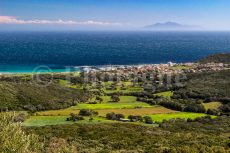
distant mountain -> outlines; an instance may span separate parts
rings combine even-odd
[[[174,22],[166,22],[164,23],[157,23],[152,25],[148,25],[144,27],[145,29],[158,30],[162,31],[167,30],[185,31],[188,30],[188,31],[193,30],[200,30],[204,29],[200,26],[194,25],[185,25]]]

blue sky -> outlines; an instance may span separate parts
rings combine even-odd
[[[58,30],[79,29],[137,29],[147,25],[162,22],[171,21],[191,25],[198,25],[202,26],[208,30],[230,30],[230,0],[0,0],[0,30],[35,29],[40,29],[45,30],[54,29]]]

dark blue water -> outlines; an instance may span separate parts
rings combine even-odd
[[[36,65],[52,65],[54,70],[61,71],[65,70],[65,66],[99,65],[117,64],[121,65],[126,64],[165,63],[169,61],[176,62],[186,62],[195,61],[210,54],[224,52],[230,52],[230,32],[0,32],[0,72],[31,72]]]

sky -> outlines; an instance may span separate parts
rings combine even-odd
[[[167,22],[169,21],[187,25],[198,25],[207,30],[230,30],[230,0],[0,0],[0,31],[9,30],[140,30],[145,26],[160,22]]]

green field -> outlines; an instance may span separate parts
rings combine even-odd
[[[66,121],[66,119],[70,116],[31,116],[30,118],[26,120],[23,124],[25,126],[42,126],[51,125],[68,124],[88,124],[105,123],[110,123],[115,121],[113,121],[107,120],[103,118],[98,117],[94,117],[92,121],[89,121],[89,118],[84,116],[85,120],[75,122],[71,121]]]
[[[167,92],[162,92],[154,94],[154,95],[159,96],[163,96],[164,98],[171,99],[171,97],[173,94],[173,92],[171,91],[165,91]]]
[[[123,90],[122,91],[119,87],[115,90],[104,90],[105,93],[109,93],[120,92],[126,93],[133,92],[142,92],[143,90],[143,88],[139,87],[134,87],[130,86],[132,87],[127,87],[127,89]]]
[[[59,84],[64,87],[67,87],[77,89],[83,89],[83,86],[78,84],[77,85],[73,85],[69,84],[66,80],[59,80]]]
[[[120,96],[120,99],[119,103],[133,103],[138,101],[136,100],[137,98],[133,96]],[[110,103],[111,101],[111,97],[109,96],[101,96],[101,97],[103,100],[102,104],[103,103]],[[94,97],[93,102],[95,99]]]
[[[116,82],[108,81],[110,82],[103,82],[102,85],[104,85],[104,89],[103,89],[105,93],[109,93],[120,92],[126,93],[133,92],[139,92],[143,91],[143,88],[138,86],[133,86],[133,82],[129,81],[122,81],[115,84],[116,88],[116,90],[107,90],[105,89]],[[125,88],[123,91],[121,88],[123,84]]]
[[[116,113],[120,113],[126,115],[150,115],[155,114],[172,113],[176,112],[178,111],[171,110],[161,106],[156,106],[158,105],[147,108],[128,109],[95,109],[99,114],[99,116],[104,116],[108,113],[112,112]],[[64,109],[60,110],[51,110],[39,112],[35,113],[38,115],[45,116],[67,116],[71,113],[73,113],[78,114],[80,110],[67,109]]]
[[[100,103],[94,104],[80,103],[75,106],[70,107],[65,109],[57,110],[51,110],[39,112],[36,113],[37,116],[32,116],[23,123],[24,126],[43,126],[47,125],[68,124],[75,124],[73,123],[82,124],[90,124],[105,123],[118,122],[116,121],[111,121],[104,118],[106,114],[111,112],[123,114],[127,117],[128,115],[132,115],[151,116],[154,121],[158,122],[162,122],[163,120],[167,120],[179,118],[184,119],[189,119],[187,118],[194,119],[200,117],[206,116],[206,114],[196,113],[179,112],[168,109],[161,106],[152,106],[146,103],[142,102],[138,102],[136,97],[132,96],[120,96],[120,102],[112,102],[110,96],[100,96],[104,100]],[[89,117],[85,117],[85,120],[76,122],[66,121],[66,117],[67,118],[71,112],[72,113],[78,114],[81,109],[89,109],[97,111],[101,117],[94,117],[94,121],[89,121]],[[219,102],[211,102],[209,103],[204,103],[205,109],[212,108],[217,108],[222,104]],[[162,96],[169,99],[174,94],[170,90],[165,92],[158,93],[154,95]],[[65,81],[60,81],[60,84],[67,86]],[[89,101],[96,101],[95,97]],[[133,124],[145,124],[137,122]]]
[[[113,109],[126,109],[145,108],[150,108],[154,107],[144,102],[140,102],[136,101],[136,97],[132,96],[121,96],[119,102],[111,102],[110,96],[102,96],[103,102],[101,103],[94,104],[80,103],[75,106],[70,107],[65,109],[55,110],[51,110],[39,112],[36,114],[41,115],[51,115],[49,114],[56,115],[68,115],[71,113],[78,113],[80,109],[90,109],[100,111],[98,110]],[[96,99],[94,98],[92,101],[93,101]]]
[[[143,88],[138,86],[133,86],[132,87],[133,83],[129,81],[122,81],[118,83],[117,83],[113,81],[109,81],[107,82],[102,82],[102,86],[103,86],[102,90],[106,93],[122,92],[124,93],[135,92],[139,92],[143,91]],[[79,84],[73,85],[69,84],[66,80],[59,80],[59,84],[62,86],[68,87],[71,88],[79,89],[83,89],[83,86]],[[91,91],[98,91],[98,89],[92,85],[87,85],[88,89]],[[116,90],[107,90],[106,88],[110,87],[113,84],[115,84],[116,88]],[[126,89],[124,90],[122,90],[121,87],[123,84]]]
[[[204,106],[206,110],[209,109],[217,109],[221,106],[221,102],[211,102],[207,103],[203,103]]]
[[[149,115],[150,116],[151,116],[154,121],[161,122],[164,120],[176,119],[177,118],[186,119],[191,118],[189,119],[194,119],[198,117],[202,117],[207,116],[207,114],[199,113],[193,113],[183,112],[179,112],[177,113],[163,114]],[[211,116],[214,117],[216,116]]]
[[[152,107],[152,106],[146,103],[142,102],[122,102],[118,103],[112,102],[110,103],[94,104],[79,104],[76,106],[71,107],[69,108],[74,110],[79,109],[116,109],[114,108],[118,109],[129,108],[134,108],[138,107],[145,108]]]
[[[30,118],[26,120],[23,124],[25,126],[39,126],[50,125],[65,124],[71,124],[74,122],[67,122],[66,119],[68,117],[64,116],[31,116]]]
[[[75,124],[73,123],[80,124],[89,124],[108,123],[112,123],[117,122],[119,121],[114,121],[108,120],[102,117],[94,117],[92,121],[89,121],[89,118],[84,116],[85,120],[74,122],[70,121],[66,121],[66,118],[70,116],[31,116],[30,118],[26,120],[23,124],[25,126],[42,126],[49,125],[68,124]],[[152,117],[153,120],[157,122],[161,122],[164,120],[176,119],[177,118],[186,119],[191,118],[189,119],[194,119],[198,117],[202,117],[207,116],[206,114],[198,113],[176,112],[178,113],[159,114],[151,115],[147,115],[148,116]],[[143,124],[145,123],[141,123],[137,122],[133,124]],[[216,116],[212,116],[213,119]],[[142,116],[146,116],[146,115],[142,115]]]
[[[69,108],[65,109],[57,110],[51,110],[39,112],[37,114],[41,115],[56,114],[60,115],[74,113],[79,112],[80,109],[91,109],[95,110],[110,109],[132,109],[136,107],[147,108],[151,108],[152,106],[148,104],[140,102],[136,102],[132,103],[111,103],[93,104],[78,104],[77,106],[73,106]]]

